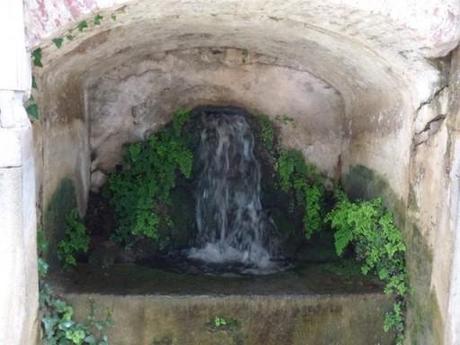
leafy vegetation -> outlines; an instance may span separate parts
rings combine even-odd
[[[121,169],[110,176],[108,185],[111,202],[117,217],[118,226],[115,232],[114,239],[118,242],[129,245],[138,236],[158,241],[158,228],[163,225],[170,225],[172,221],[165,211],[165,206],[170,205],[170,192],[175,186],[177,172],[186,177],[190,177],[192,169],[193,157],[191,150],[187,146],[187,137],[182,130],[190,115],[188,111],[179,110],[174,115],[172,125],[166,127],[151,136],[145,142],[131,144],[126,147],[124,159]]]
[[[104,334],[107,327],[112,326],[111,313],[107,309],[105,319],[101,320],[96,318],[96,307],[93,301],[90,301],[90,312],[85,322],[81,323],[74,320],[74,311],[71,305],[66,302],[55,294],[52,289],[45,281],[48,270],[48,265],[43,258],[48,249],[48,245],[45,239],[43,231],[39,231],[37,238],[39,260],[38,258],[39,284],[39,300],[41,324],[42,333],[40,342],[44,345],[109,345],[108,337]]]
[[[59,242],[57,250],[59,259],[65,268],[75,267],[76,263],[76,256],[81,253],[85,253],[88,251],[90,239],[85,226],[78,213],[79,210],[73,209],[66,218],[66,223],[65,236],[63,240]]]
[[[261,142],[268,151],[273,154],[275,147],[275,130],[271,121],[268,116],[263,114],[259,114],[256,118],[259,128],[258,135]]]
[[[32,59],[33,65],[39,67],[43,67],[42,60],[41,62],[42,56],[42,49],[40,48],[36,48],[32,53]]]
[[[385,284],[385,293],[395,295],[395,301],[392,312],[386,314],[384,327],[386,331],[394,330],[397,337],[397,344],[403,344],[404,329],[405,297],[408,291],[407,278],[405,262],[405,247],[400,230],[395,226],[392,214],[386,210],[380,198],[368,201],[350,201],[343,192],[337,192],[338,202],[335,207],[326,217],[335,232],[335,246],[338,255],[342,255],[347,247],[353,245],[358,260],[362,262],[361,270],[363,274],[375,273]]]
[[[25,106],[26,112],[31,120],[38,120],[40,115],[38,106],[33,97],[29,97],[31,98],[26,102]]]
[[[62,45],[64,40],[62,37],[58,37],[53,39],[52,40],[52,41],[55,45],[57,48],[61,48]]]
[[[283,191],[290,194],[294,208],[299,207],[303,208],[304,212],[303,220],[305,236],[308,239],[316,232],[320,231],[323,227],[323,223],[325,203],[325,189],[323,185],[321,176],[313,166],[306,163],[301,152],[292,150],[281,150],[276,163],[276,169],[278,174],[280,186]]]
[[[94,17],[94,25],[100,25],[104,17],[102,15],[98,14]]]
[[[77,24],[77,29],[81,32],[82,32],[86,29],[88,28],[88,22],[85,20],[81,21]]]

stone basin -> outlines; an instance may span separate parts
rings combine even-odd
[[[111,345],[296,345],[388,345],[392,343],[392,335],[384,332],[383,327],[384,313],[391,309],[392,300],[382,292],[382,286],[372,278],[364,277],[348,264],[340,263],[322,264],[306,264],[288,271],[266,276],[222,276],[182,274],[129,264],[120,264],[104,270],[84,265],[70,275],[53,275],[51,281],[56,290],[74,306],[77,318],[81,320],[87,317],[93,300],[99,315],[108,308],[111,312],[114,324],[108,331]],[[219,325],[215,318],[225,319],[226,325]]]

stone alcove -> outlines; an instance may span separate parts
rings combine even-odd
[[[388,9],[369,10],[366,6],[339,6],[334,3],[308,2],[266,3],[256,2],[245,8],[232,1],[205,5],[198,0],[182,4],[135,1],[122,6],[92,11],[90,16],[72,15],[67,26],[60,27],[50,38],[64,37],[64,44],[59,48],[48,39],[41,40],[43,67],[33,69],[39,89],[34,92],[42,117],[34,124],[39,212],[46,223],[46,210],[64,181],[72,181],[80,210],[85,213],[89,190],[96,190],[119,159],[121,144],[140,140],[169,120],[168,116],[179,106],[192,107],[202,104],[232,104],[265,113],[274,119],[285,114],[295,119],[295,125],[282,123],[282,139],[286,145],[300,149],[308,160],[316,164],[330,177],[340,176],[351,191],[363,196],[382,194],[398,215],[408,243],[408,261],[413,285],[416,289],[409,312],[409,338],[418,343],[437,343],[448,333],[446,329],[452,247],[443,238],[453,238],[452,230],[446,226],[453,216],[447,206],[453,153],[453,126],[448,126],[449,116],[456,109],[454,103],[448,104],[448,97],[455,89],[447,84],[449,73],[455,73],[455,59],[443,58],[455,44],[450,36],[438,44],[421,39],[424,28],[407,28],[403,18],[393,17]],[[84,19],[89,25],[81,31],[74,27]],[[98,26],[93,23],[97,12],[104,18]],[[74,38],[68,41],[69,28]]]

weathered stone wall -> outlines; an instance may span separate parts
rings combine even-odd
[[[66,294],[66,298],[76,306],[76,316],[82,320],[89,311],[89,299],[95,300],[103,318],[104,307],[112,312],[114,319],[124,321],[115,327],[109,329],[111,344],[116,345],[212,345],[216,344],[235,345],[302,345],[306,344],[323,345],[339,344],[354,345],[390,345],[393,339],[382,330],[383,316],[391,307],[388,298],[382,294],[333,295],[297,296],[185,296],[179,296],[172,298],[168,296],[142,295],[121,296],[104,294]],[[212,326],[216,316],[237,321],[234,326],[227,327],[226,332]]]
[[[0,270],[2,277],[2,285],[0,289],[0,344],[19,345],[34,344],[37,337],[38,325],[38,281],[36,247],[35,186],[35,175],[32,139],[32,128],[23,105],[23,101],[30,91],[30,71],[25,44],[23,6],[22,1],[0,2],[0,145],[0,227],[1,231],[0,248]]]
[[[92,187],[97,188],[103,180],[102,176],[120,162],[122,144],[142,140],[170,120],[173,112],[181,107],[190,109],[199,105],[209,104],[241,106],[255,113],[266,113],[280,129],[281,141],[283,145],[301,150],[309,160],[330,176],[334,174],[347,139],[342,99],[336,90],[326,83],[305,71],[274,64],[273,59],[240,49],[220,48],[198,48],[142,56],[117,66],[97,79],[92,79],[85,90],[89,121],[92,158]]]

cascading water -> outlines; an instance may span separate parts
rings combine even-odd
[[[274,225],[263,211],[260,199],[260,166],[254,154],[254,137],[244,115],[224,113],[202,113],[203,127],[199,150],[199,158],[201,166],[201,174],[198,185],[196,205],[196,219],[198,230],[197,247],[190,250],[189,257],[212,263],[238,263],[257,268],[268,269],[275,267],[271,259],[276,249],[276,243],[274,237],[268,235],[274,230]]]

